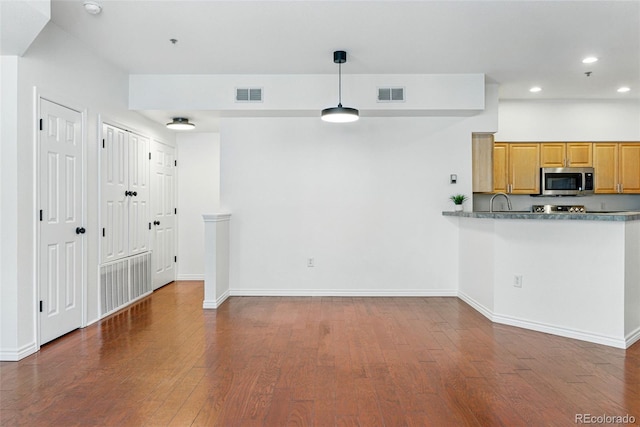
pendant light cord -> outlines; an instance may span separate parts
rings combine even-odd
[[[339,65],[339,102],[338,107],[342,107],[341,100],[341,67],[342,63],[337,64]]]

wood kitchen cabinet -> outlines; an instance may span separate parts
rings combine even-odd
[[[493,190],[493,152],[494,140],[492,134],[474,134],[472,136],[472,188],[474,193],[491,193]]]
[[[640,194],[640,143],[636,142],[625,142],[621,143],[611,142],[604,142],[600,143],[594,143],[594,152],[593,156],[595,173],[595,192],[602,194],[613,194],[617,193],[636,194]]]
[[[576,142],[564,143],[546,142],[540,144],[540,167],[589,167],[593,166],[593,144],[588,142]]]
[[[540,143],[514,143],[498,142],[494,144],[494,166],[493,170],[494,180],[494,192],[503,192],[511,194],[538,194],[540,191]]]

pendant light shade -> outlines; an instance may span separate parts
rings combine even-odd
[[[321,113],[321,117],[323,121],[337,123],[344,123],[357,121],[359,118],[359,112],[357,109],[348,107],[343,107],[341,101],[341,65],[347,61],[347,55],[345,51],[334,51],[334,63],[339,64],[339,101],[338,106],[324,109]]]
[[[195,124],[188,122],[190,121],[186,118],[177,117],[172,119],[172,122],[166,123],[166,127],[172,130],[190,130],[194,128],[195,128]]]
[[[321,117],[323,121],[335,123],[344,123],[357,121],[359,118],[359,113],[357,109],[347,107],[343,107],[340,103],[338,106],[322,110],[322,115]]]

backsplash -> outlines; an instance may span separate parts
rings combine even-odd
[[[606,211],[623,210],[640,211],[640,195],[619,194],[621,195],[612,194],[612,195],[573,196],[559,197],[551,197],[520,195],[509,195],[512,203],[513,210],[518,211],[530,210],[532,205],[543,205],[547,204],[558,205],[584,205],[588,211]],[[490,200],[493,194],[473,193],[473,211],[488,211]],[[508,210],[506,201],[503,197],[499,197],[494,200],[494,211],[500,211]]]

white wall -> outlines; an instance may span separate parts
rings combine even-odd
[[[464,271],[461,275],[460,296],[490,319],[497,322],[623,348],[640,335],[640,300],[638,235],[640,228],[638,222],[602,221],[575,221],[451,218],[460,224],[461,266]],[[514,276],[522,276],[522,287],[514,287]]]
[[[504,100],[499,103],[499,128],[495,136],[495,141],[640,141],[640,100],[582,100],[532,101]]]
[[[178,163],[178,262],[177,280],[204,280],[204,226],[202,215],[218,212],[220,202],[220,135],[216,133],[182,133],[177,135]]]
[[[10,349],[14,352],[18,352],[18,337],[16,328],[17,310],[17,300],[18,296],[16,286],[2,286],[2,284],[17,284],[17,247],[18,237],[16,227],[18,213],[15,208],[18,198],[18,190],[15,184],[17,180],[17,169],[15,165],[18,147],[17,124],[18,120],[17,113],[18,95],[17,91],[18,73],[18,58],[14,56],[0,56],[0,63],[0,233],[0,360],[2,360],[2,350],[6,348]]]
[[[258,294],[265,295],[457,295],[458,254],[457,227],[440,214],[450,208],[449,195],[460,192],[471,194],[471,133],[494,130],[497,111],[494,89],[489,88],[488,107],[484,114],[467,118],[436,117],[426,118],[364,118],[353,124],[327,124],[316,118],[225,119],[221,127],[221,206],[232,214],[230,228],[230,289],[232,295]],[[459,185],[449,185],[449,176],[458,173]],[[307,259],[313,257],[316,267],[307,268]]]
[[[20,358],[37,349],[36,333],[37,329],[35,275],[36,267],[35,254],[36,222],[35,177],[34,158],[36,151],[34,105],[34,86],[40,95],[77,110],[86,112],[87,125],[84,136],[86,141],[87,199],[87,274],[88,282],[86,298],[88,302],[86,316],[88,322],[95,321],[99,316],[97,272],[98,258],[98,116],[124,124],[130,129],[173,144],[175,140],[174,135],[136,113],[128,110],[128,76],[122,71],[102,60],[77,40],[69,36],[53,24],[49,23],[31,46],[23,57],[17,58],[17,142],[17,149],[12,154],[10,146],[6,151],[3,138],[2,167],[3,186],[5,176],[16,177],[11,181],[20,196],[11,206],[2,205],[2,234],[15,232],[15,239],[3,245],[3,252],[7,245],[16,257],[15,262],[5,256],[2,267],[2,296],[16,301],[16,313],[2,310],[3,335],[0,339],[0,358]]]

